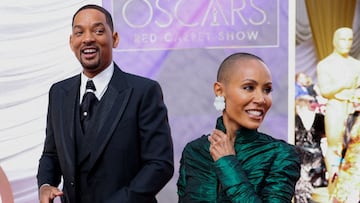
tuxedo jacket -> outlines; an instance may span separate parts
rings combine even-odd
[[[85,139],[84,144],[88,150],[88,158],[85,165],[87,173],[84,179],[87,187],[91,189],[92,202],[129,202],[133,203],[150,202],[156,202],[156,195],[172,177],[174,169],[173,162],[173,148],[167,114],[167,109],[163,101],[162,90],[157,82],[149,79],[123,72],[114,63],[114,72],[107,89],[99,103],[101,111],[96,121],[92,124],[96,128],[91,128],[89,139]],[[79,123],[75,118],[78,113],[80,80],[80,74],[52,85],[49,92],[49,101],[47,118],[46,135],[43,152],[39,161],[37,178],[39,187],[44,184],[49,184],[53,186],[58,186],[63,178],[63,191],[62,202],[75,203],[77,199],[79,185],[76,159],[77,155],[75,133]],[[105,102],[101,101],[106,98]]]

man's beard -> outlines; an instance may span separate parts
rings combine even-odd
[[[97,61],[97,63],[88,64],[88,63],[83,62],[83,60],[80,60],[80,62],[83,68],[91,71],[92,70],[96,70],[100,65],[100,60]]]

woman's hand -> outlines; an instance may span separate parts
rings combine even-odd
[[[234,147],[235,137],[232,138],[228,135],[219,130],[215,129],[212,133],[208,138],[208,139],[210,142],[210,153],[214,161],[216,161],[222,157],[224,156],[231,155],[235,155],[235,151]]]

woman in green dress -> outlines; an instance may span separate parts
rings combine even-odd
[[[205,135],[187,144],[183,151],[180,163],[180,174],[177,184],[178,188],[179,202],[183,203],[204,202],[231,202],[252,203],[257,202],[286,203],[291,202],[294,192],[295,185],[300,175],[300,162],[298,154],[293,146],[281,140],[276,139],[266,134],[257,131],[272,103],[271,93],[272,89],[271,73],[261,58],[249,53],[235,53],[226,58],[219,67],[217,81],[214,85],[215,98],[214,106],[223,113],[217,120],[216,128],[209,135]]]

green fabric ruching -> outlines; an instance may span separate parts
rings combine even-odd
[[[237,132],[235,143],[236,155],[225,156],[214,162],[209,151],[210,144],[207,138],[210,135],[205,135],[187,144],[183,151],[180,163],[179,179],[177,183],[178,187],[179,202],[183,203],[204,202],[212,203],[229,202],[254,203],[259,202],[284,203],[291,202],[294,192],[295,184],[300,175],[300,159],[293,146],[283,141],[275,139],[268,135],[261,133],[256,130],[242,129]],[[222,117],[218,117],[216,128],[226,132],[226,130],[223,124]]]

